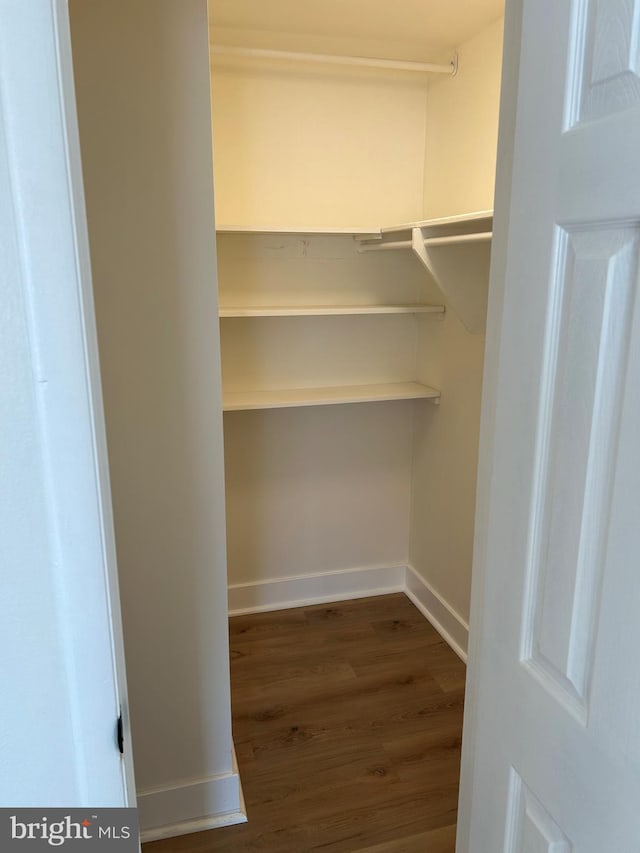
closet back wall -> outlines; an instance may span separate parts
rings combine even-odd
[[[427,82],[424,76],[266,62],[239,61],[216,57],[212,63],[213,117],[217,221],[222,225],[307,226],[379,228],[382,222],[410,220],[421,217]],[[326,573],[407,565],[409,536],[413,402],[399,402],[225,414],[225,432],[230,598],[231,609],[267,604],[271,595],[298,598],[335,590],[341,581],[321,577]],[[224,388],[261,387],[356,384],[410,380],[415,376],[416,339],[414,317],[342,318],[222,320]],[[412,302],[424,298],[424,275],[409,255],[390,257],[358,255],[352,237],[247,237],[219,235],[220,299],[229,304]],[[402,569],[355,579],[375,588],[379,577],[402,584]],[[287,583],[271,592],[270,581],[301,576],[311,579],[311,585]]]
[[[470,591],[477,450],[484,338],[469,334],[451,309],[442,322],[427,316],[412,320],[379,319],[375,335],[371,318],[343,320],[222,320],[224,387],[347,384],[383,381],[389,368],[398,370],[400,352],[410,376],[394,375],[396,381],[413,378],[443,391],[441,408],[422,402],[276,412],[228,413],[225,420],[229,561],[232,609],[239,600],[235,586],[257,584],[288,577],[371,566],[410,565],[455,614],[464,634]],[[212,66],[217,222],[237,226],[381,226],[491,208],[493,201],[503,21],[497,20],[458,47],[461,67],[455,77],[384,73],[215,57]],[[220,299],[230,304],[308,301],[307,289],[316,290],[316,302],[365,301],[442,301],[442,296],[410,252],[379,252],[353,260],[339,238],[328,238],[320,250],[318,237],[220,235]],[[351,350],[339,338],[348,331]]]
[[[213,66],[214,140],[217,213],[219,224],[280,226],[379,227],[381,223],[421,219],[425,136],[426,81],[423,75],[387,74],[355,69],[318,69],[308,65],[277,66],[264,62],[249,64],[216,57]]]
[[[225,413],[228,542],[232,608],[268,603],[261,586],[241,594],[236,584],[258,585],[278,579],[374,567],[390,568],[407,564],[409,531],[413,402],[393,402]],[[359,316],[222,319],[223,383],[226,391],[267,388],[349,385],[412,381],[416,372],[417,320],[413,315]],[[352,236],[219,234],[220,305],[280,304],[329,305],[408,303],[439,300],[436,288],[429,289],[418,265],[408,253],[359,253]],[[329,594],[337,582],[335,576],[329,589],[320,580],[312,585],[318,595]],[[297,600],[299,583],[285,591]],[[416,406],[433,406],[421,400]]]

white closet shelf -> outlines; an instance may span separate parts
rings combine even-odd
[[[380,238],[382,233],[380,228],[346,227],[282,226],[234,225],[216,225],[217,234],[263,234],[318,235],[353,236],[362,239],[373,239]]]
[[[417,382],[404,382],[369,385],[322,387],[299,389],[256,390],[231,392],[223,391],[223,410],[228,411],[268,409],[384,401],[420,399],[429,399],[439,403],[440,397],[439,391]]]
[[[292,227],[240,226],[221,225],[217,229],[219,233],[313,235],[350,235],[357,241],[359,253],[402,250],[411,250],[443,293],[447,301],[470,333],[481,333],[486,325],[487,302],[492,234],[493,210],[486,210],[462,215],[417,221],[375,229]],[[258,313],[228,313],[221,313],[221,316],[294,316],[347,313],[406,313],[401,310],[359,312],[351,311],[341,312],[338,305],[334,310],[301,310],[292,306],[292,310],[274,313],[268,305]]]
[[[491,251],[493,211],[482,211],[475,213],[411,223],[381,229],[381,236],[372,238],[357,237],[359,252],[372,252],[406,250],[411,251],[443,293],[448,303],[461,320],[470,333],[480,333],[485,329]]]
[[[493,210],[486,210],[471,213],[452,216],[419,221],[384,227],[380,229],[381,236],[388,234],[400,235],[403,231],[410,235],[413,229],[418,227],[428,236],[440,236],[473,233],[478,233],[491,231],[493,219]]]
[[[224,224],[215,226],[218,233],[255,234],[327,235],[339,235],[353,236],[362,241],[373,240],[380,240],[386,235],[401,235],[404,231],[409,237],[414,228],[420,228],[427,236],[450,235],[486,232],[492,230],[493,210],[485,210],[471,213],[380,227],[364,227],[358,226],[350,227],[312,226],[306,225],[298,226],[240,225]]]
[[[409,304],[358,305],[334,305],[325,306],[311,305],[307,306],[299,305],[267,306],[220,306],[219,317],[226,318],[316,316],[364,315],[417,314],[443,314],[445,310],[445,305]]]

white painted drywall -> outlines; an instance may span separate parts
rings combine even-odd
[[[225,433],[229,578],[231,585],[364,567],[406,565],[408,553],[414,403],[392,402],[225,414]],[[341,317],[222,319],[223,382],[229,390],[407,381],[415,378],[417,320],[412,316],[347,316]],[[437,301],[439,295],[410,253],[359,253],[351,236],[246,235],[220,234],[218,239],[220,300],[222,304],[342,304]],[[438,316],[431,315],[426,324],[439,324]],[[420,401],[416,408],[433,407],[430,402]]]
[[[77,138],[66,1],[32,4],[0,2],[0,478],[0,662],[2,699],[0,703],[0,804],[5,807],[122,806],[134,801],[132,769],[111,524],[93,310]],[[127,759],[121,759],[116,737],[116,721],[122,708]]]
[[[221,395],[218,335],[206,0],[72,0],[72,35],[111,472],[138,783],[141,792],[232,772],[226,589],[226,575]]]
[[[242,583],[407,560],[466,621],[470,586],[483,338],[469,335],[451,310],[442,323],[429,318],[413,320],[309,319],[223,321],[223,377],[229,389],[378,381],[415,377],[444,391],[441,409],[422,403],[323,411],[230,414],[225,417],[230,583]],[[405,76],[353,75],[295,66],[234,62],[216,66],[214,73],[214,145],[220,219],[229,224],[378,226],[415,218],[460,213],[492,206],[500,76],[502,21],[498,21],[459,47],[460,71],[455,78],[431,78],[426,100],[422,83]],[[220,293],[226,304],[440,299],[439,293],[408,252],[377,253],[358,259],[345,250],[349,238],[249,237],[226,235],[220,239]],[[426,191],[416,213],[415,190]]]
[[[409,563],[440,596],[454,609],[464,622],[468,622],[473,542],[478,438],[483,366],[484,336],[469,334],[453,311],[448,310],[443,323],[423,327],[418,350],[418,377],[442,389],[441,403],[437,410],[425,408],[417,412],[414,428],[414,440]]]
[[[441,406],[435,414],[427,410],[415,420],[410,564],[467,623],[469,615],[478,443],[484,348],[484,335],[469,335],[453,312],[448,310],[444,323],[428,328],[419,337],[418,376],[443,390]],[[493,208],[502,49],[503,18],[459,47],[460,70],[455,77],[434,82],[429,88],[425,172],[425,216],[438,217]]]
[[[421,217],[425,135],[426,79],[400,74],[215,60],[213,67],[213,115],[217,219],[224,224],[344,226],[378,227],[384,222],[409,220]],[[233,584],[370,566],[407,564],[409,530],[413,403],[383,403],[269,412],[225,414],[229,581]],[[340,317],[336,318],[224,320],[222,324],[223,381],[229,390],[411,380],[415,375],[416,325],[413,317]],[[408,252],[400,256],[358,254],[352,237],[219,236],[220,301],[229,304],[412,302],[423,296],[424,277]]]
[[[431,82],[428,95],[424,185],[424,217],[429,218],[459,214],[492,208],[494,191],[504,18],[500,18],[458,48],[459,68],[457,75],[449,78],[436,78]]]
[[[402,74],[394,75],[339,69],[330,70],[294,65],[253,64],[218,59],[213,64],[214,136],[217,219],[224,224],[343,226],[379,227],[382,222],[402,222],[421,218],[425,136],[426,78]]]
[[[0,622],[0,666],[3,684],[2,709],[0,713],[0,801],[5,806],[71,805],[79,802],[81,794],[74,753],[71,687],[65,665],[64,627],[58,613],[56,569],[49,525],[46,477],[36,395],[38,385],[28,325],[27,285],[22,272],[4,133],[0,137],[0,257],[2,333],[0,337],[0,418],[1,424],[0,471],[0,583],[2,595],[2,618]]]
[[[230,583],[237,584],[365,567],[406,565],[410,507],[412,403],[404,401],[245,412],[225,413],[225,444],[226,452]]]

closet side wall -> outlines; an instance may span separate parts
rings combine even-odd
[[[429,87],[428,100],[424,179],[424,218],[433,218],[490,209],[493,205],[495,175],[504,18],[501,18],[458,48],[459,68],[456,76],[442,79],[436,78]]]
[[[421,219],[424,158],[426,80],[405,74],[387,76],[374,72],[335,69],[321,70],[302,64],[286,66],[263,62],[252,66],[218,59],[213,66],[214,139],[217,222],[230,225],[355,227],[376,228],[383,224]]]
[[[441,403],[437,410],[426,408],[416,409],[414,440],[411,522],[409,562],[434,593],[458,614],[460,625],[468,622],[473,542],[476,479],[484,345],[484,335],[470,335],[452,310],[448,310],[444,322],[425,329],[420,338],[418,353],[418,379],[442,389]]]
[[[71,0],[73,50],[107,428],[135,756],[143,829],[153,824],[207,817],[213,810],[234,810],[233,796],[219,803],[216,780],[233,777],[228,657],[223,464],[206,4],[205,0]]]
[[[444,322],[425,329],[419,336],[418,377],[442,389],[440,410],[421,409],[417,413],[415,425],[410,550],[409,562],[429,587],[433,606],[464,635],[468,621],[472,561],[478,443],[484,349],[484,335],[470,335],[452,310],[448,310]],[[433,83],[429,89],[425,175],[425,215],[433,218],[493,208],[502,47],[503,23],[502,18],[459,48],[460,69],[456,77]]]

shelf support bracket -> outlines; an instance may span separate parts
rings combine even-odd
[[[412,232],[411,247],[413,252],[432,277],[443,294],[444,290],[429,257],[429,253],[425,244],[425,239],[423,231],[420,227],[413,227]],[[438,321],[444,321],[444,311],[438,317]]]
[[[411,249],[435,281],[440,290],[444,292],[442,285],[430,259],[429,253],[425,244],[425,238],[421,227],[413,227],[412,232]]]
[[[488,288],[490,266],[491,232],[477,234],[461,235],[458,241],[461,245],[456,253],[443,253],[442,248],[444,242],[447,238],[425,238],[425,229],[415,225],[411,231],[411,249],[434,282],[443,294],[447,303],[458,316],[469,333],[474,334],[483,333],[486,323]]]

